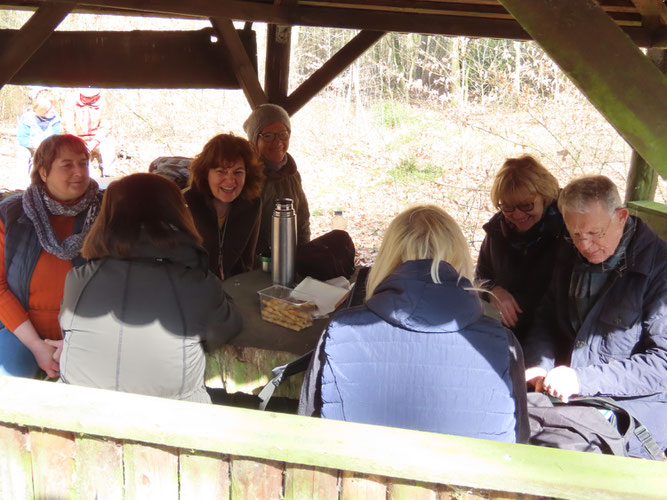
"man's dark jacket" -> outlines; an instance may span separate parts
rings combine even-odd
[[[627,247],[625,261],[612,274],[578,331],[574,331],[570,319],[569,287],[573,266],[578,259],[583,258],[571,244],[564,243],[559,250],[550,287],[536,315],[535,324],[525,344],[526,367],[540,366],[547,370],[560,365],[568,365],[576,371],[582,396],[604,395],[613,397],[646,426],[663,450],[667,447],[667,243],[650,230],[641,220],[636,219],[636,231]],[[639,442],[635,438],[630,444],[630,454],[634,456],[646,456]]]

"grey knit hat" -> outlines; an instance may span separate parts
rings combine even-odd
[[[291,133],[291,127],[289,115],[282,107],[274,104],[263,104],[254,109],[244,123],[243,127],[248,137],[248,139],[253,145],[257,144],[259,133],[267,126],[273,123],[282,123]]]

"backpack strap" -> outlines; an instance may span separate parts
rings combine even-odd
[[[272,369],[273,377],[258,394],[260,401],[259,410],[265,410],[268,403],[276,389],[282,382],[286,378],[295,374],[304,372],[307,370],[314,352],[313,349],[299,358],[287,364],[276,367]]]
[[[627,415],[629,422],[629,427],[624,436],[624,439],[629,440],[630,430],[637,437],[649,455],[654,460],[665,461],[667,458],[646,427],[632,414],[626,409],[619,405],[617,401],[610,397],[594,396],[588,397],[579,397],[570,399],[570,404],[585,406],[589,406],[597,408],[610,410],[618,414]],[[560,399],[551,397],[553,405],[565,405]]]

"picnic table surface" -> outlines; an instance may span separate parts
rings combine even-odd
[[[328,324],[329,318],[314,319],[312,326],[297,331],[263,320],[260,313],[259,291],[272,286],[271,274],[258,269],[231,277],[223,282],[223,289],[233,300],[243,317],[244,325],[240,334],[230,340],[230,344],[239,347],[248,347],[287,352],[300,356],[315,348],[321,334]]]
[[[271,274],[258,269],[231,277],[224,281],[222,286],[242,314],[244,323],[242,331],[227,344],[207,355],[206,376],[206,385],[213,389],[224,389],[229,393],[239,392],[256,395],[273,377],[271,370],[276,367],[290,362],[314,349],[330,318],[315,319],[312,326],[297,331],[263,320],[260,313],[259,291],[272,286]],[[277,389],[275,395],[298,400],[303,374],[291,377]]]

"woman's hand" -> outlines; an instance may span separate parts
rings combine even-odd
[[[54,347],[55,351],[53,355],[53,358],[58,364],[60,359],[63,348],[64,340],[57,340],[45,339],[44,341],[50,346]]]
[[[490,290],[490,294],[491,304],[500,312],[503,325],[510,328],[515,326],[518,321],[518,314],[523,312],[514,298],[511,293],[500,286],[496,286]]]
[[[59,364],[54,358],[56,348],[48,344],[41,338],[29,319],[15,329],[14,333],[17,337],[32,353],[39,367],[46,372],[50,378],[58,377],[59,371]]]
[[[547,374],[546,370],[540,367],[532,367],[527,369],[526,368],[525,376],[527,384],[533,386],[536,392],[544,392],[544,380]]]
[[[56,348],[46,343],[46,341],[40,339],[39,342],[34,343],[34,345],[28,346],[35,358],[39,367],[46,372],[49,378],[57,378],[59,375],[59,365],[55,358]]]

